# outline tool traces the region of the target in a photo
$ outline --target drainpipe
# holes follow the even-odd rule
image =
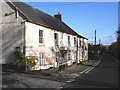
[[[83,63],[85,60],[85,40],[83,38]]]
[[[24,33],[23,40],[24,45],[23,46],[23,52],[26,57],[26,50],[25,52],[26,48],[26,40],[25,37],[26,31],[25,27],[26,29],[25,24],[26,20],[25,19],[22,23],[24,24],[23,28],[24,26],[23,33]]]
[[[24,22],[24,46],[23,50],[24,48],[23,52],[24,50],[24,54],[26,57],[26,37],[25,39],[26,35],[26,24],[25,26],[26,19]],[[27,60],[26,63],[26,71],[28,71],[27,66]]]
[[[24,21],[20,23],[24,24],[23,25],[23,36],[24,34],[23,39],[23,52],[26,57],[26,41],[25,37],[26,33],[26,28],[25,24],[26,20],[22,20]],[[26,71],[28,71],[27,66],[27,60],[26,63]]]
[[[77,49],[76,56],[76,63],[78,60],[78,35],[77,38],[77,42],[76,40],[77,45]]]

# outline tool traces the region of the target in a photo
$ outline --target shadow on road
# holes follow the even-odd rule
[[[77,79],[71,83],[73,85],[79,86],[77,87],[72,87],[75,88],[118,88],[118,86],[110,83],[101,82],[89,80],[83,79]],[[62,87],[67,88],[70,86],[66,85]],[[71,86],[70,88],[72,88]],[[62,90],[62,89],[61,88],[61,90]],[[70,85],[70,84],[69,84],[69,85]]]

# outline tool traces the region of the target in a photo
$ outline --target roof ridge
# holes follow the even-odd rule
[[[14,3],[11,2],[11,0],[8,0],[10,4],[11,4],[21,13],[28,19],[27,21],[34,22],[23,12],[18,8],[14,5]],[[28,5],[29,4],[23,3],[23,2],[19,1],[20,3],[22,3],[30,7],[33,8],[32,6]],[[43,25],[43,24],[39,23],[40,25],[47,27],[52,28],[46,25]],[[40,10],[36,9],[37,10],[40,11]],[[16,2],[17,3],[17,2]],[[42,11],[41,12],[42,12]],[[44,12],[43,12],[44,13]]]
[[[18,0],[15,1],[19,1],[19,2],[28,6],[38,11],[38,12],[41,12],[55,19],[57,18],[54,18],[52,15],[50,15],[42,11],[42,10],[40,10],[32,6],[31,6],[25,3]],[[12,0],[7,0],[12,2]],[[14,5],[14,6],[16,6]],[[62,21],[60,20],[62,22]],[[14,1],[14,0],[13,0]],[[13,3],[14,4],[14,3]],[[17,7],[16,7],[17,8]]]
[[[84,37],[80,35],[66,24],[64,24],[66,23],[62,21],[44,12],[36,8],[34,8],[34,7],[27,4],[18,0],[15,0],[20,2],[11,2],[14,0],[8,0],[10,4],[12,4],[13,7],[18,10],[21,14],[27,18],[27,21],[40,25],[45,27],[60,31],[61,32],[62,32],[75,35],[79,36],[84,38]],[[32,14],[31,12],[30,14],[28,10],[32,10],[30,11],[34,13]],[[27,8],[24,8],[25,7]],[[47,20],[48,19],[50,20]]]

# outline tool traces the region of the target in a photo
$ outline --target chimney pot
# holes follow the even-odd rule
[[[54,15],[54,17],[60,20],[62,20],[62,13],[61,15],[59,11],[58,14]]]

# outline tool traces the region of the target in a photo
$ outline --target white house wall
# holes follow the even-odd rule
[[[87,50],[85,50],[85,45],[88,49],[88,43],[86,39],[81,38],[76,35],[69,34],[65,33],[52,29],[41,26],[33,23],[27,22],[25,21],[27,20],[23,20],[23,15],[17,11],[16,10],[12,5],[10,5],[2,0],[3,2],[1,3],[0,1],[0,16],[3,18],[0,18],[0,32],[2,32],[2,35],[0,35],[0,42],[2,42],[2,56],[1,54],[2,59],[2,63],[6,63],[13,62],[16,60],[15,54],[16,50],[16,47],[20,47],[21,51],[22,49],[23,51],[25,46],[25,55],[28,57],[34,56],[38,58],[39,58],[39,53],[43,53],[45,55],[44,60],[44,66],[40,66],[40,61],[38,60],[36,67],[33,69],[37,70],[42,69],[46,69],[50,67],[57,67],[63,64],[67,64],[69,66],[75,62],[80,63],[78,62],[86,60],[88,59],[87,54],[88,56]],[[39,30],[42,30],[43,32],[43,44],[39,43]],[[54,33],[57,33],[58,35],[58,46],[55,46]],[[77,42],[78,47],[74,45],[74,36],[76,39],[76,44]],[[70,47],[68,44],[68,36],[70,36]],[[59,59],[57,63],[56,60],[56,53],[58,53],[58,59]],[[79,44],[79,40],[81,40],[81,47]],[[68,57],[69,53],[70,55],[70,60]],[[62,51],[61,47],[65,48]],[[64,57],[62,57],[62,54],[64,54]]]
[[[84,39],[85,47],[86,47],[85,52],[85,56],[84,54],[85,58],[84,60],[86,60],[84,61],[88,60],[88,40]]]
[[[39,60],[36,68],[39,69],[45,69],[47,68],[56,66],[56,63],[59,63],[60,66],[65,60],[66,62],[66,64],[70,65],[74,62],[76,62],[76,58],[77,54],[75,56],[75,54],[77,51],[77,47],[74,46],[74,37],[78,38],[77,37],[77,36],[65,33],[55,30],[51,29],[38,25],[28,22],[25,23],[26,31],[25,29],[26,33],[25,31],[26,35],[25,34],[26,49],[26,56],[35,56],[39,58],[39,53],[44,53],[45,55],[45,65],[44,67],[40,67],[40,63]],[[70,54],[71,59],[69,61],[68,58],[68,50],[67,53],[65,55],[65,56],[63,59],[60,55],[59,60],[58,62],[55,62],[55,57],[56,59],[55,53],[58,52],[55,47],[54,34],[55,33],[59,34],[58,35],[58,47],[59,51],[61,47],[70,48],[70,52],[71,56]],[[43,30],[43,44],[40,44],[39,41],[39,30]],[[70,47],[68,45],[68,36],[70,36]],[[80,55],[78,59],[80,59],[81,56]],[[60,61],[64,59],[65,59],[64,61]],[[79,52],[81,52],[80,50]]]
[[[31,23],[27,22],[25,23],[26,31],[25,29],[26,33],[25,37],[26,47],[26,56],[35,56],[39,58],[39,53],[44,53],[45,55],[45,64],[49,64],[46,66],[50,66],[54,64],[53,55],[52,57],[52,53],[53,43],[54,45],[53,40],[53,35],[51,35],[53,31],[49,32],[51,31],[47,28]],[[39,41],[39,30],[43,30],[43,44],[40,44]],[[36,68],[37,69],[45,69],[50,67],[40,67],[40,63],[39,60]]]
[[[80,54],[79,59],[81,63],[83,60],[83,38],[80,38],[81,44],[81,46],[79,48]]]

